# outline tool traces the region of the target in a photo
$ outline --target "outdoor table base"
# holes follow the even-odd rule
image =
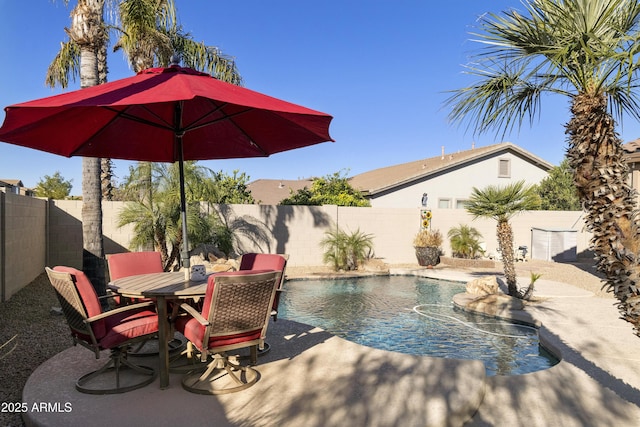
[[[121,295],[133,298],[155,298],[159,320],[158,330],[159,340],[159,358],[160,366],[159,373],[161,389],[169,387],[169,351],[168,347],[170,339],[169,335],[171,331],[170,317],[167,308],[168,302],[194,298],[204,297],[207,285],[207,279],[200,281],[191,281],[185,278],[184,272],[174,272],[166,273],[162,272],[131,276],[118,279],[109,283],[108,288]]]

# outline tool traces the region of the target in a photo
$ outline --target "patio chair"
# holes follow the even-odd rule
[[[84,375],[76,381],[76,389],[81,392],[92,394],[107,394],[122,393],[140,388],[152,383],[158,374],[153,368],[135,364],[129,360],[127,350],[133,344],[158,334],[158,318],[153,302],[146,302],[118,308],[107,312],[103,312],[97,293],[87,277],[82,271],[68,267],[59,266],[45,269],[58,298],[70,329],[74,345],[79,344],[93,351],[98,360],[102,350],[110,350],[109,361],[99,369]],[[128,370],[132,371],[130,375],[121,375]]]
[[[111,254],[107,255],[107,258],[111,280],[115,280],[119,278],[133,275],[150,273],[163,272],[162,258],[160,252],[150,251],[142,251],[138,252],[127,252]]]
[[[200,353],[201,362],[206,362],[209,356],[214,357],[204,370],[194,370],[184,375],[182,382],[183,388],[191,392],[202,394],[221,394],[230,393],[245,389],[256,383],[260,377],[258,371],[251,367],[257,363],[257,349],[263,345],[269,321],[278,278],[278,272],[265,270],[251,270],[216,274],[209,277],[203,308],[201,313],[187,303],[180,305],[187,314],[176,319],[176,329],[184,334],[187,338]],[[236,357],[227,353],[240,348],[250,348],[250,366],[241,365]]]
[[[160,273],[164,271],[160,252],[150,251],[142,251],[138,252],[126,252],[106,255],[109,272],[110,280],[114,280],[135,275],[154,273]],[[141,344],[136,348],[129,353],[139,356],[154,356],[158,354],[157,344],[154,349],[143,351],[143,349],[149,341],[140,343]],[[172,352],[181,348],[184,344],[183,340],[177,339],[169,340],[169,351]],[[147,298],[136,298],[133,302],[145,302],[154,300]],[[123,305],[128,303],[120,296],[119,305]],[[158,341],[156,336],[153,341]],[[171,312],[170,306],[167,311]]]
[[[241,256],[239,268],[239,271],[250,270],[259,270],[261,269],[274,270],[278,272],[277,282],[278,284],[276,293],[273,304],[271,315],[275,322],[277,320],[278,308],[280,296],[283,290],[283,286],[285,278],[285,270],[289,255],[285,254],[248,253]]]

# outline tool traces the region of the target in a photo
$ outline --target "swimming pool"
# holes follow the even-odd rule
[[[454,308],[452,301],[453,295],[465,292],[465,284],[408,276],[376,276],[372,277],[329,280],[290,280],[286,282],[285,291],[281,297],[278,316],[319,327],[348,340],[370,347],[416,355],[424,355],[436,357],[480,360],[484,362],[488,375],[513,375],[529,373],[548,368],[556,364],[559,360],[540,346],[536,328],[474,314]]]

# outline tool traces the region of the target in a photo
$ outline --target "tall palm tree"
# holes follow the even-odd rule
[[[117,31],[120,35],[114,47],[114,51],[123,50],[135,72],[155,66],[168,66],[174,53],[179,54],[183,58],[185,65],[210,73],[219,79],[234,84],[242,85],[242,80],[233,58],[223,54],[217,47],[209,46],[201,42],[195,42],[188,33],[185,34],[177,23],[175,4],[173,0],[109,0],[112,9],[117,9],[117,14],[109,14],[113,22],[105,27]],[[61,48],[49,66],[45,80],[46,84],[52,87],[59,85],[66,89],[70,80],[80,73],[80,47],[70,35],[69,39],[61,43]],[[101,158],[101,178],[103,199],[113,200],[112,169],[112,160]],[[107,57],[108,37],[100,47],[98,59],[99,84],[107,82]]]
[[[107,51],[109,39],[108,26],[104,20],[105,0],[78,0],[71,14],[72,26],[66,30],[69,39],[61,44],[61,49],[51,63],[47,72],[46,81],[52,87],[58,84],[64,88],[68,86],[70,80],[79,74],[82,88],[106,82],[107,70]],[[182,48],[188,53],[187,57],[194,68],[219,70],[222,76],[235,83],[241,83],[234,61],[223,55],[215,48],[191,41],[188,35],[184,35],[176,24],[174,1],[164,0],[125,0],[119,2],[124,19],[127,23],[124,30],[133,28],[135,21],[130,17],[135,16],[142,21],[155,23],[159,33],[166,32],[172,34],[171,46],[179,52]],[[103,177],[108,177],[109,181],[112,174],[109,159],[83,158],[83,181],[82,185],[83,197],[83,268],[100,294],[105,291],[105,277],[104,254],[102,235],[102,208],[101,204],[102,188],[101,182]],[[148,37],[136,38],[137,32],[132,31],[127,36],[128,46],[131,50],[123,47],[126,54],[131,53],[133,58],[141,58],[140,49],[135,49],[138,43],[142,45],[153,45]],[[147,15],[126,15],[127,6],[147,12]],[[159,54],[154,60],[167,57]],[[168,66],[168,60],[158,65]],[[163,51],[163,47],[159,46],[157,51]],[[172,17],[168,22],[164,17]],[[106,171],[101,175],[103,167]],[[112,4],[118,0],[111,0]]]
[[[483,189],[473,188],[469,201],[465,205],[465,209],[476,218],[480,217],[491,218],[497,220],[497,231],[498,249],[501,253],[505,277],[508,287],[509,296],[520,297],[517,286],[513,245],[513,231],[509,220],[515,215],[523,211],[537,209],[540,205],[540,200],[532,186],[525,186],[525,181],[519,181],[502,187],[490,185]]]
[[[512,10],[497,14],[487,14],[480,18],[480,31],[473,36],[485,46],[474,58],[469,73],[479,79],[470,86],[457,90],[446,102],[453,107],[449,117],[455,122],[467,121],[478,133],[494,130],[506,132],[527,119],[531,122],[540,114],[542,94],[548,93],[567,96],[570,101],[570,119],[566,126],[568,137],[568,159],[586,216],[587,227],[593,234],[591,247],[596,255],[598,269],[606,275],[606,287],[615,294],[622,317],[633,324],[636,334],[640,335],[640,289],[638,281],[638,231],[634,192],[626,180],[628,171],[624,162],[620,139],[616,131],[614,117],[620,121],[625,113],[638,120],[637,73],[640,63],[637,59],[640,48],[640,3],[634,0],[524,0],[525,14]]]
[[[82,218],[83,240],[83,269],[94,285],[98,293],[103,295],[106,291],[104,257],[102,233],[102,216],[100,162],[100,158],[83,158],[82,165],[82,185],[83,197]],[[77,60],[72,63],[73,66],[79,65],[80,78],[82,88],[98,85],[100,78],[99,65],[101,56],[105,54],[105,44],[108,36],[106,27],[103,20],[104,0],[79,0],[72,12],[71,26],[65,30],[75,46],[64,50],[77,54]]]
[[[177,53],[185,65],[208,73],[223,81],[238,85],[243,83],[233,58],[222,53],[219,48],[207,45],[202,42],[196,42],[190,34],[184,32],[181,26],[177,24],[176,8],[173,0],[124,0],[119,3],[118,14],[120,22],[118,29],[120,35],[114,46],[114,51],[122,50],[129,60],[131,67],[137,72],[150,67],[159,66],[166,67],[171,63],[173,55]]]

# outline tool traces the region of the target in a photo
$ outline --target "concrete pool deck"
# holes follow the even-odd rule
[[[96,396],[82,394],[74,390],[75,379],[105,362],[93,358],[85,348],[69,348],[50,359],[35,370],[23,389],[23,401],[32,409],[34,404],[45,403],[52,410],[30,410],[24,416],[26,425],[53,426],[122,425],[311,426],[528,426],[608,426],[640,426],[640,338],[634,335],[631,326],[618,318],[615,300],[596,297],[593,293],[567,284],[540,279],[536,284],[536,297],[543,301],[528,306],[523,314],[541,323],[540,336],[542,343],[563,359],[559,364],[547,370],[519,376],[486,377],[481,362],[412,356],[372,349],[343,340],[317,328],[281,319],[271,324],[268,337],[272,350],[260,359],[257,368],[262,376],[256,385],[240,393],[218,396],[193,395],[181,389],[179,374],[172,374],[170,388],[161,391],[157,380],[145,388],[120,395]],[[441,279],[467,282],[477,276],[449,269],[395,269],[391,274],[413,274]],[[56,402],[60,403],[61,411],[54,411]],[[64,412],[66,402],[72,410]]]

